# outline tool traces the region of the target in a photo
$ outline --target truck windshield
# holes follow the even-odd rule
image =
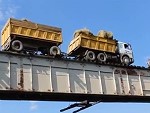
[[[132,50],[131,45],[129,44],[124,44],[124,48],[127,49]]]

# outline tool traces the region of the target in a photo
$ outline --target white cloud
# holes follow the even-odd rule
[[[18,8],[18,6],[14,5],[12,2],[12,0],[0,0],[0,22],[5,21],[10,17],[14,17]]]
[[[36,101],[30,101],[30,110],[33,111],[38,109],[38,106]]]

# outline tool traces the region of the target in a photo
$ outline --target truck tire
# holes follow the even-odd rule
[[[60,55],[61,51],[59,47],[55,46],[52,46],[50,49],[50,55],[54,56],[59,55]]]
[[[94,61],[95,59],[95,53],[92,51],[87,51],[85,58],[88,62],[88,59],[90,61]]]
[[[19,52],[22,51],[23,47],[23,45],[21,41],[17,40],[13,40],[11,43],[11,46],[12,50]]]
[[[97,56],[98,61],[102,62],[106,62],[106,60],[107,58],[105,53],[99,53]]]
[[[130,60],[128,56],[123,56],[122,59],[122,63],[127,66],[131,65],[130,64]]]

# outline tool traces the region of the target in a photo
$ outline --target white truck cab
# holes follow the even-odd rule
[[[124,65],[129,65],[134,62],[133,52],[130,44],[122,42],[118,42],[118,51],[120,55],[120,59],[121,63],[126,64]]]

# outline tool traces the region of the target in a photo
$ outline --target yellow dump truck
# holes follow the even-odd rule
[[[61,52],[59,47],[58,47],[62,42],[62,33],[61,28],[54,27],[40,24],[36,23],[34,23],[25,19],[23,20],[19,20],[11,18],[10,18],[5,25],[1,32],[1,46],[3,51],[8,51],[25,52],[41,52],[41,54],[47,54],[55,56],[55,55],[59,55]]]
[[[128,65],[132,63],[133,63],[133,55],[131,47],[131,45],[127,43],[119,42],[115,39],[113,39],[113,36],[111,32],[103,31],[101,31],[97,34],[99,35],[93,35],[89,30],[85,29],[80,29],[82,30],[78,30],[74,33],[74,37],[73,39],[70,43],[68,49],[68,55],[71,56],[75,56],[75,58],[87,60],[91,61],[106,62],[119,62]]]

